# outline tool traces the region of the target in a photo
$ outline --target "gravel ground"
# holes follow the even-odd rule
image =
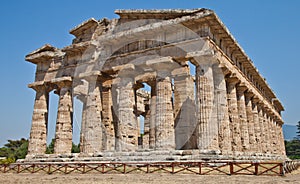
[[[75,184],[79,183],[88,184],[92,184],[97,183],[102,184],[112,184],[110,183],[119,184],[132,184],[155,183],[163,184],[176,183],[186,183],[184,184],[193,183],[199,183],[212,184],[216,183],[221,184],[238,184],[242,183],[259,184],[263,183],[272,184],[282,184],[286,183],[293,184],[300,184],[300,168],[299,170],[287,175],[282,177],[278,176],[259,176],[239,175],[235,176],[217,175],[203,175],[181,174],[177,174],[173,175],[169,174],[106,174],[51,174],[51,175],[35,173],[36,174],[29,174],[25,173],[19,174],[14,174],[10,173],[0,174],[0,184],[43,184]]]

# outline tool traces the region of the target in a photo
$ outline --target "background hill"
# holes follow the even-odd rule
[[[287,140],[291,140],[293,139],[297,136],[296,131],[297,133],[297,129],[296,125],[292,125],[284,124],[283,127],[284,139]]]

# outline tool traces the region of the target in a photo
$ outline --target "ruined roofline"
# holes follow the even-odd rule
[[[275,93],[262,75],[261,75],[256,67],[253,62],[243,49],[238,42],[234,37],[229,30],[217,15],[216,13],[212,11],[213,12],[209,15],[207,16],[211,17],[217,21],[214,22],[217,22],[219,27],[226,33],[226,39],[229,38],[234,46],[236,48],[231,50],[233,50],[236,52],[240,52],[240,53],[248,63],[250,66],[253,72],[257,75],[259,80],[260,80],[259,83],[265,85],[261,87],[268,90],[266,91],[274,98],[272,99],[276,99],[278,107],[281,108],[280,110],[284,111],[284,108],[282,104],[278,99]]]
[[[51,51],[54,52],[58,50],[59,50],[59,49],[55,47],[50,44],[46,44],[41,47],[33,51],[25,56],[26,57],[32,56],[32,55],[43,52],[47,51]]]
[[[75,37],[79,36],[82,32],[90,28],[98,25],[100,23],[96,20],[97,19],[91,18],[87,20],[78,25],[69,31],[69,33],[75,36]]]
[[[136,18],[136,16],[141,15],[145,18],[158,18],[155,16],[160,15],[161,17],[162,18],[174,18],[178,17],[192,14],[197,13],[203,11],[211,11],[211,12],[213,11],[208,9],[202,8],[198,8],[196,9],[119,9],[115,10],[115,14],[119,15],[121,19],[122,18]]]
[[[204,20],[209,23],[211,20],[214,24],[214,29],[221,31],[222,38],[227,42],[234,47],[231,52],[239,53],[236,55],[241,55],[242,61],[246,61],[247,65],[250,65],[251,72],[255,74],[254,76],[257,81],[265,91],[272,98],[276,98],[276,95],[267,83],[267,82],[264,78],[259,72],[251,60],[224,24],[220,19],[215,13],[214,11],[208,9],[200,8],[198,9],[181,9],[149,10],[115,10],[116,14],[120,15],[120,20],[123,16],[127,16],[131,15],[136,18],[137,15],[143,15],[143,17],[153,18],[153,15],[162,15],[162,17],[167,15],[171,15],[178,20],[173,23],[179,23],[183,24],[190,20],[194,21],[198,19],[200,20]],[[92,18],[80,24],[74,28],[70,30],[70,33],[76,36],[82,34],[83,31],[90,29],[99,25],[100,22],[93,18]],[[26,56],[26,60],[36,64],[36,58],[33,60],[28,57],[28,56],[47,51],[47,49],[53,50],[58,49],[47,44],[41,48],[31,53]],[[277,103],[276,101],[277,107],[281,110],[285,110],[279,99]],[[220,32],[216,34],[220,35]],[[208,25],[211,27],[213,25]],[[217,29],[215,27],[216,24]]]
[[[243,49],[238,42],[234,37],[229,30],[217,15],[215,12],[209,9],[200,8],[198,9],[165,9],[157,10],[159,9],[149,10],[142,9],[126,10],[115,10],[115,13],[119,15],[121,19],[124,18],[134,18],[132,19],[141,18],[159,18],[155,15],[160,15],[161,19],[168,15],[173,15],[170,19],[175,18],[182,18],[185,20],[181,21],[179,19],[178,23],[182,23],[184,24],[186,20],[185,16],[191,16],[190,20],[193,19],[193,15],[197,16],[198,12],[204,14],[198,19],[203,19],[209,22],[209,19],[213,19],[216,24],[217,22],[218,30],[222,30],[224,34],[224,40],[229,40],[234,47],[232,50],[235,52],[239,52],[242,56],[244,61],[245,59],[248,65],[250,65],[250,69],[255,76],[257,81],[266,92],[268,94],[274,99],[278,98],[277,97],[274,92],[270,87],[270,86],[265,79],[259,72],[250,58]],[[285,110],[279,99],[277,103],[279,110]]]
[[[205,10],[209,10],[210,9],[200,8],[196,8],[192,9],[116,9],[114,12],[119,15],[122,14],[151,14],[181,14],[194,13]]]
[[[45,45],[33,51],[27,55],[25,56],[25,60],[34,64],[36,64],[41,61],[45,60],[45,61],[52,58],[56,56],[63,55],[63,53],[57,48],[49,44],[45,44]]]

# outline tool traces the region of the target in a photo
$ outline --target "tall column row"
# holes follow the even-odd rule
[[[195,81],[189,74],[189,68],[175,66],[172,60],[157,60],[149,62],[148,66],[153,68],[156,73],[156,79],[151,81],[151,95],[148,114],[149,128],[149,148],[159,150],[190,149],[198,149],[203,152],[229,154],[259,153],[284,155],[284,147],[281,123],[262,101],[255,96],[254,92],[249,90],[235,75],[231,74],[225,76],[219,65],[218,61],[212,58],[202,57],[195,57],[193,61],[196,66]],[[117,78],[104,85],[105,81],[101,80],[100,75],[94,75],[83,78],[88,82],[88,88],[83,107],[80,147],[82,153],[97,153],[105,150],[128,151],[134,151],[138,149],[139,127],[136,114],[135,81],[136,72],[135,68],[123,69]],[[68,78],[63,78],[52,81],[52,87],[42,84],[32,86],[36,93],[28,151],[29,155],[44,154],[46,149],[48,114],[49,92],[55,88],[59,98],[56,127],[54,154],[61,154],[70,153],[72,148],[72,126],[73,110],[72,81]]]

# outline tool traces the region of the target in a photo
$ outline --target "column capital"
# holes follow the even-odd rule
[[[202,51],[204,50],[192,52],[187,53],[187,54],[186,58],[190,59],[194,64],[198,66],[205,65],[212,65],[218,63],[218,60],[215,54],[214,50],[210,49],[205,49],[207,50]]]
[[[89,82],[92,81],[100,80],[102,75],[100,71],[95,71],[87,73],[79,74],[79,78],[81,78]]]
[[[252,98],[253,105],[254,104],[259,105],[260,100],[255,94]]]
[[[245,97],[250,100],[253,96],[254,98],[254,92],[253,91],[248,89],[245,93]]]
[[[113,79],[107,79],[102,82],[102,87],[107,88],[111,88],[113,81]]]
[[[233,72],[229,69],[227,67],[224,63],[220,63],[219,65],[218,63],[218,66],[222,71],[225,77],[226,76],[233,74],[231,73]]]
[[[28,87],[33,89],[37,92],[45,91],[46,92],[50,92],[52,90],[52,86],[50,84],[43,81],[39,81],[37,82],[33,82],[35,83],[28,84]]]
[[[156,77],[159,78],[164,78],[168,76],[171,76],[173,71],[174,70],[181,67],[178,63],[174,61],[172,57],[162,57],[160,58],[154,59],[146,61],[146,66],[149,67],[156,72]]]
[[[241,81],[235,76],[237,75],[233,74],[228,77],[226,78],[225,79],[228,85],[235,85],[239,83]]]
[[[62,78],[58,78],[51,80],[51,83],[56,84],[59,88],[66,87],[71,87],[72,85],[72,78],[70,77],[60,77]]]
[[[240,94],[238,95],[243,94],[244,94],[247,89],[248,89],[245,85],[244,83],[238,83],[236,88],[237,90],[237,94]]]

